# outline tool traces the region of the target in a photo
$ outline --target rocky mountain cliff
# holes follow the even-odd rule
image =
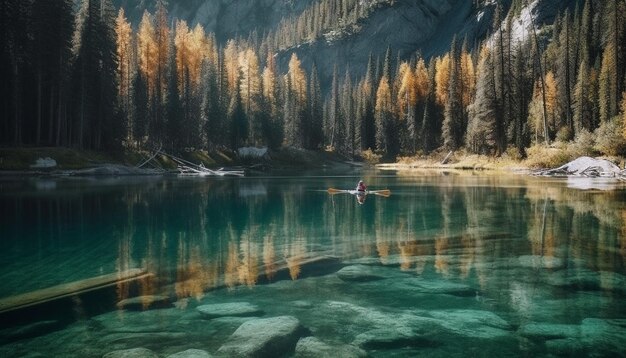
[[[452,39],[455,35],[459,41],[466,39],[469,46],[473,47],[488,36],[493,22],[496,0],[390,0],[377,2],[368,16],[358,21],[357,31],[346,34],[329,29],[322,38],[293,46],[278,53],[278,63],[284,69],[292,53],[296,52],[307,69],[316,62],[323,83],[328,83],[336,63],[341,73],[348,65],[353,75],[360,76],[365,69],[370,53],[376,58],[383,56],[388,46],[392,49],[393,55],[405,59],[416,53],[428,58],[448,51]],[[223,43],[229,38],[240,37],[247,38],[251,31],[256,30],[259,35],[275,30],[282,19],[295,18],[318,0],[187,0],[183,1],[169,1],[168,6],[169,15],[173,18],[185,19],[190,25],[201,24],[207,31],[215,33],[219,41]],[[538,26],[551,23],[557,13],[567,7],[573,7],[577,0],[535,0],[521,3],[523,8],[516,21],[517,34],[527,33],[531,18]],[[145,9],[153,13],[157,0],[112,0],[117,7],[124,7],[131,22],[138,24]],[[513,0],[500,1],[506,14]],[[373,0],[361,0],[366,4]]]

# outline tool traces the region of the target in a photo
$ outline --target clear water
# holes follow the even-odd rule
[[[0,299],[129,269],[142,268],[153,274],[149,278],[11,313],[6,320],[0,317],[0,357],[51,356],[99,357],[111,351],[143,347],[163,357],[192,348],[215,354],[244,321],[288,315],[297,318],[308,334],[320,340],[327,350],[316,351],[312,356],[357,356],[361,353],[376,357],[449,356],[609,356],[626,355],[626,192],[623,185],[599,183],[604,190],[581,190],[588,182],[514,176],[427,173],[408,175],[367,172],[325,177],[301,175],[261,178],[178,178],[38,179],[0,182]],[[205,318],[196,307],[227,302],[249,302],[263,311],[251,317]],[[349,194],[328,195],[327,187],[352,189],[361,176],[371,189],[392,189],[391,197],[369,195],[362,204]],[[294,352],[295,341],[275,349],[271,356],[305,355],[301,349]],[[139,305],[119,308],[118,301],[144,295]],[[154,305],[146,296],[160,296],[165,301]]]

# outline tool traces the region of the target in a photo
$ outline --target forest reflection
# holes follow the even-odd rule
[[[258,179],[201,181],[161,180],[120,185],[86,185],[77,191],[75,183],[60,182],[42,195],[33,195],[30,184],[0,184],[0,208],[5,215],[0,220],[3,236],[0,245],[5,253],[29,258],[30,264],[15,264],[3,270],[2,277],[10,270],[62,260],[87,277],[97,271],[122,272],[135,267],[145,268],[155,276],[140,283],[141,296],[162,295],[200,299],[210,290],[221,287],[252,286],[284,279],[297,280],[307,273],[305,267],[324,260],[351,260],[369,258],[376,264],[396,266],[401,270],[420,274],[431,270],[444,277],[463,279],[474,276],[484,289],[500,271],[491,269],[497,262],[523,255],[562,259],[567,267],[623,273],[626,267],[626,199],[624,190],[602,191],[584,191],[567,188],[565,183],[556,183],[534,178],[447,175],[434,177],[395,177],[385,182],[395,193],[389,198],[369,198],[362,206],[351,196],[330,196],[318,189],[333,186],[333,179],[293,180]],[[131,295],[128,284],[120,284],[117,291],[119,301]],[[65,254],[61,247],[75,247],[74,254]]]

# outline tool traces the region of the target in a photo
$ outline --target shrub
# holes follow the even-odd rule
[[[558,131],[556,135],[556,140],[560,142],[567,142],[573,139],[573,132],[570,128],[569,126],[562,126]]]
[[[536,144],[527,149],[528,156],[525,165],[531,168],[556,168],[568,162],[573,159],[568,153],[567,151],[561,148],[548,147]]]
[[[361,153],[364,160],[365,161],[371,164],[375,164],[379,163],[383,155],[375,154],[371,149],[367,149]]]
[[[590,156],[595,156],[599,153],[594,149],[595,142],[595,138],[594,134],[590,132],[586,129],[583,129],[577,133],[574,141],[568,146],[568,151],[571,157]]]
[[[619,117],[614,117],[614,118],[601,124],[599,128],[595,130],[596,143],[594,148],[605,155],[616,156],[626,154],[626,140],[623,136],[623,124]]]

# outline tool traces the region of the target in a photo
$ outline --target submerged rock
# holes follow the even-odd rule
[[[587,318],[582,321],[580,326],[580,337],[569,338],[550,340],[546,342],[546,347],[550,353],[560,355],[575,355],[580,356],[584,355],[605,356],[625,356],[626,354],[626,327],[626,319],[607,319]]]
[[[104,355],[103,358],[158,358],[157,354],[150,350],[145,348],[133,348],[135,349],[130,349],[113,351]]]
[[[307,330],[300,324],[299,320],[291,316],[280,316],[271,318],[251,320],[242,324],[230,337],[224,345],[218,349],[218,354],[230,357],[273,357],[286,355],[293,352],[299,339],[307,334]]]
[[[145,296],[140,296],[122,300],[117,303],[117,307],[121,309],[136,310],[143,310],[152,308],[160,308],[171,307],[172,305],[168,297],[164,296],[152,295],[147,295]]]
[[[555,272],[547,278],[547,283],[555,287],[585,291],[608,291],[626,294],[626,277],[618,273],[606,271],[595,272],[587,269],[579,269],[575,270],[563,270]]]
[[[195,349],[189,349],[184,351],[173,354],[166,357],[167,358],[211,358],[212,356],[207,352],[203,350]]]
[[[260,316],[265,313],[255,305],[247,302],[233,302],[231,303],[227,303],[203,305],[196,308],[199,313],[205,318],[210,319],[222,317],[237,317],[256,316]]]
[[[509,323],[494,313],[489,311],[475,310],[464,310],[459,310],[428,311],[428,315],[439,320],[440,324],[447,330],[455,334],[471,338],[476,338],[491,339],[511,335]]]
[[[431,294],[447,294],[462,297],[468,297],[476,295],[476,290],[467,285],[458,283],[450,282],[446,280],[427,280],[419,278],[412,278],[406,281],[407,289],[415,292]]]
[[[375,273],[372,267],[363,265],[351,265],[343,268],[337,272],[337,276],[342,280],[348,282],[365,282],[379,280],[386,278],[381,275]]]
[[[436,342],[430,339],[423,334],[409,327],[390,327],[371,330],[357,335],[353,343],[358,346],[367,349],[396,349],[408,347],[430,347],[438,345]]]
[[[522,255],[517,258],[518,264],[519,266],[527,268],[537,268],[552,269],[556,269],[564,267],[564,261],[560,258],[548,256],[530,255]]]
[[[543,339],[572,338],[581,336],[581,327],[578,325],[545,323],[532,323],[522,326],[517,332],[522,336],[530,338]]]
[[[355,358],[366,357],[367,353],[361,349],[352,345],[331,346],[314,337],[304,337],[299,340],[295,349],[295,358],[332,358],[336,357],[349,358]]]
[[[314,306],[312,302],[304,300],[298,300],[291,302],[291,304],[294,307],[302,309],[310,309]]]
[[[30,324],[17,327],[13,327],[0,331],[0,343],[6,342],[10,342],[33,337],[41,336],[60,329],[62,326],[61,322],[54,320],[48,320],[46,321],[41,321]]]

